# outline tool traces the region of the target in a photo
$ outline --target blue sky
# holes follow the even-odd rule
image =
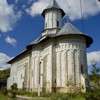
[[[1,60],[0,61],[0,69],[5,68],[8,66],[6,63],[10,58],[14,57],[24,50],[26,46],[27,45],[33,41],[39,36],[41,35],[41,33],[44,29],[44,19],[41,15],[41,13],[45,7],[46,8],[49,4],[50,0],[0,0],[0,59],[3,59]],[[92,61],[94,58],[97,63],[99,67],[100,63],[99,65],[100,60],[100,45],[99,47],[100,39],[100,3],[97,1],[99,0],[82,0],[82,6],[84,22],[84,33],[92,37],[94,41],[90,48],[87,49],[88,55],[88,61]],[[71,23],[75,26],[81,31],[83,32],[82,22],[81,18],[80,1],[81,0],[62,0],[57,0],[58,3],[69,17]],[[63,25],[65,22],[65,18],[63,18]]]

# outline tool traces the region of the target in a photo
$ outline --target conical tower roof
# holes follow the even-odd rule
[[[50,2],[48,7],[45,9],[54,8],[52,7],[59,9],[61,9],[55,0],[51,0],[51,2]]]
[[[55,36],[55,37],[62,36],[64,35],[69,36],[69,35],[74,37],[74,36],[78,35],[76,36],[81,36],[85,37],[86,41],[87,48],[88,47],[93,43],[93,39],[89,36],[85,34],[84,34],[81,32],[74,26],[70,23],[66,23],[62,28]]]
[[[62,11],[62,16],[66,15],[65,14],[63,10],[61,9],[56,1],[57,0],[51,0],[48,7],[45,9],[44,10],[42,13],[43,18],[45,14],[45,11],[52,9],[58,9]]]
[[[58,33],[57,35],[68,34],[84,34],[81,32],[74,26],[70,23],[66,23]]]

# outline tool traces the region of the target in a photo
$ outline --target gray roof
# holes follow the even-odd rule
[[[37,44],[48,37],[49,36],[41,36],[39,37],[31,43],[28,45],[32,45],[35,44],[33,45]]]
[[[58,2],[57,4],[56,0],[51,0],[47,8],[43,10],[45,11],[42,12],[42,16],[44,16],[46,10],[52,9],[53,8],[58,9],[62,11],[62,16],[66,15],[65,14],[63,10],[62,10],[60,6],[59,8]]]
[[[51,0],[48,7],[45,9],[54,8],[61,9],[57,3],[56,0]]]
[[[81,32],[75,27],[70,23],[69,22],[65,24],[62,28],[57,34],[58,37],[58,35],[71,34],[84,34]]]
[[[40,41],[41,37],[39,37],[36,39],[31,43],[30,42],[30,46],[32,44],[36,44]]]

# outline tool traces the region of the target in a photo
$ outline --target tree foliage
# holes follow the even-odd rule
[[[14,83],[11,87],[12,90],[18,90],[17,83]]]
[[[7,79],[9,77],[10,73],[10,69],[5,69],[7,70],[0,71],[0,79]]]
[[[96,62],[92,62],[92,67],[91,74],[89,75],[90,85],[91,87],[91,91],[87,91],[84,96],[85,96],[86,100],[100,100],[100,67],[99,69],[96,65]]]
[[[97,67],[95,62],[94,64],[93,62],[92,66],[92,70],[90,76],[89,74],[90,83],[93,83],[91,85],[95,88],[100,86],[100,68]]]

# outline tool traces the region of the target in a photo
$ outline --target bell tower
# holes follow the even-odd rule
[[[45,35],[55,34],[61,29],[62,25],[62,17],[66,14],[64,12],[59,6],[56,1],[57,0],[51,0],[48,7],[47,8],[43,10],[42,15],[45,19],[45,28],[43,32],[42,31],[42,36]]]

